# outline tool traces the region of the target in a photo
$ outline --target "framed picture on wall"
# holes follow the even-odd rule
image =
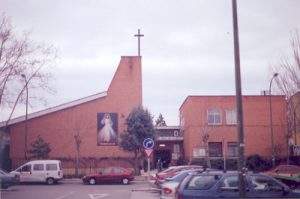
[[[116,113],[108,113],[100,112],[102,113],[97,113],[97,144],[98,146],[105,145],[117,145],[118,137],[118,114]]]

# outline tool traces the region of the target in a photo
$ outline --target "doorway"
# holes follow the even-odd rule
[[[160,159],[162,163],[162,167],[165,168],[167,168],[169,165],[171,161],[171,151],[167,149],[163,149],[165,150],[156,150],[155,153],[155,163],[157,163],[159,159]]]

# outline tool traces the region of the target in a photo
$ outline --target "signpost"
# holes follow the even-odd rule
[[[150,155],[152,154],[154,146],[154,140],[151,138],[146,138],[145,140],[144,138],[143,145],[144,149],[147,156],[148,166],[147,170],[148,172],[148,181],[150,178]]]

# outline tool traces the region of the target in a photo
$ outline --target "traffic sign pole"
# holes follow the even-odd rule
[[[145,151],[147,155],[148,169],[147,167],[148,176],[148,180],[150,180],[150,156],[153,150],[154,144],[154,140],[151,138],[146,138],[143,142],[143,144]]]
[[[148,182],[150,179],[150,155],[148,158]]]

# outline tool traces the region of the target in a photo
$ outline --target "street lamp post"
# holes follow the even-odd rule
[[[27,142],[28,126],[28,121],[27,123],[28,115],[28,82],[25,74],[20,75],[22,76],[22,79],[23,77],[25,81],[26,95],[26,106],[25,121],[25,152],[24,150],[25,160],[29,159],[28,158],[27,153]]]
[[[272,110],[272,97],[271,90],[273,79],[278,76],[278,73],[274,73],[270,81],[269,88],[269,109],[270,127],[271,141],[272,157],[272,165],[274,168],[275,164],[275,153],[274,142],[273,127]]]

